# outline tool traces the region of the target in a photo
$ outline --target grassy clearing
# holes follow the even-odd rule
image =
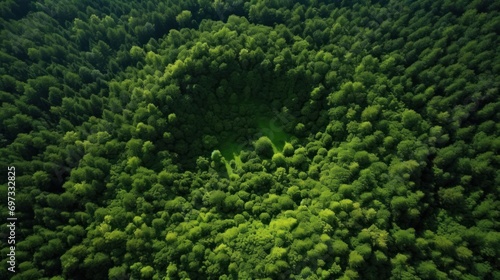
[[[273,144],[273,149],[275,153],[282,151],[286,141],[290,139],[290,135],[284,131],[283,127],[276,121],[263,118],[258,120],[258,127],[261,133],[269,138]]]
[[[267,136],[271,140],[273,148],[274,153],[281,152],[285,144],[290,137],[290,135],[283,131],[283,127],[277,122],[271,119],[265,118],[261,118],[257,120],[257,126],[260,132],[260,135],[256,135],[254,140],[261,136]],[[232,175],[233,171],[229,163],[232,159],[235,161],[237,167],[241,168],[243,164],[240,157],[240,153],[244,146],[242,143],[238,143],[233,140],[223,142],[220,148],[221,153],[226,161],[226,168],[228,171],[228,175]]]

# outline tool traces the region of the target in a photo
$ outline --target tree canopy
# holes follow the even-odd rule
[[[500,279],[500,90],[500,4],[496,1],[405,0],[339,1],[310,0],[296,1],[232,0],[148,1],[26,1],[0,2],[0,161],[5,175],[0,177],[2,198],[9,194],[7,166],[16,168],[16,273],[8,271],[10,244],[2,242],[0,279]],[[0,204],[3,228],[7,228],[8,204]]]

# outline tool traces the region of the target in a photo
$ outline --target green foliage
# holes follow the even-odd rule
[[[286,159],[282,153],[277,153],[272,156],[272,162],[278,167],[286,167]]]
[[[284,156],[289,157],[293,155],[294,154],[294,150],[293,146],[289,143],[286,143],[283,148],[283,154]]]
[[[109,268],[108,279],[110,279],[117,280],[122,279],[127,276],[126,271],[127,271],[126,267],[120,266],[122,267],[114,267],[110,269]]]
[[[208,202],[212,205],[220,207],[222,206],[226,197],[226,195],[223,191],[217,190],[210,193]]]
[[[393,236],[396,245],[403,247],[413,246],[414,243],[415,245],[415,237],[413,228],[408,230],[399,230],[394,233]]]
[[[332,1],[209,1],[10,1],[0,3],[0,159],[3,167],[15,166],[15,174],[6,172],[0,188],[1,197],[13,196],[10,186],[15,180],[16,248],[16,272],[11,279],[419,279],[497,279],[500,242],[499,170],[500,166],[499,36],[499,4],[495,1]],[[7,265],[9,248],[4,247],[2,262]],[[0,275],[10,275],[6,266],[0,266]],[[8,213],[7,204],[1,204],[1,213]]]
[[[363,265],[364,261],[363,257],[356,251],[352,251],[349,255],[349,266],[353,268],[355,268],[359,267]]]
[[[183,10],[181,13],[176,16],[176,20],[181,27],[185,27],[189,26],[192,16],[192,15],[191,11],[187,10]]]
[[[335,240],[332,245],[333,253],[334,251],[335,255],[340,256],[346,254],[349,250],[348,245],[344,242],[340,240]]]
[[[261,157],[266,158],[270,158],[274,155],[273,146],[271,140],[267,137],[266,136],[262,136],[255,142],[254,146],[256,153]]]

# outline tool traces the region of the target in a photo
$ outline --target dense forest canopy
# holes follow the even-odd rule
[[[443,0],[326,1],[322,0],[191,0],[185,1],[7,0],[0,2],[0,134],[1,198],[9,196],[7,167],[15,166],[16,256],[15,272],[9,272],[8,203],[1,202],[2,235],[0,279],[472,279],[500,279],[500,39],[500,2],[492,0],[457,1]]]

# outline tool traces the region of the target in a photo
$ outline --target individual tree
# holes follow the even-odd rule
[[[266,158],[270,158],[272,157],[274,153],[273,149],[273,145],[271,141],[268,137],[264,136],[262,136],[255,142],[254,147],[257,154],[261,157]]]

